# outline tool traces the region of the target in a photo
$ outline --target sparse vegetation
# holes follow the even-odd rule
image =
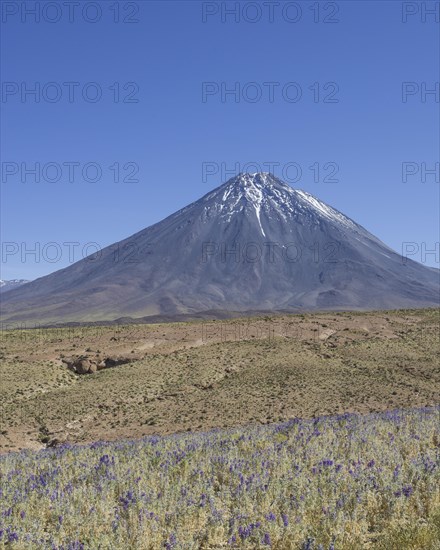
[[[85,447],[65,447],[33,453],[28,451],[0,457],[0,479],[2,487],[2,501],[0,513],[0,545],[26,549],[135,549],[146,550],[169,549],[272,548],[280,550],[328,549],[347,550],[366,548],[377,550],[437,550],[440,537],[440,407],[360,416],[347,414],[311,420],[296,420],[264,427],[252,427],[113,443],[94,443]]]
[[[373,313],[307,314],[297,316],[272,316],[270,322],[262,318],[154,325],[133,325],[1,332],[2,350],[6,358],[0,363],[0,431],[7,430],[7,436],[0,434],[0,445],[3,450],[40,449],[42,445],[39,430],[41,424],[47,428],[48,445],[55,439],[76,442],[90,442],[102,438],[113,439],[237,426],[250,423],[265,424],[295,417],[310,417],[348,412],[366,413],[409,406],[431,406],[440,403],[440,369],[438,365],[440,329],[438,309]],[[72,342],[77,342],[77,355],[87,355],[86,348],[102,350],[103,356],[134,357],[129,363],[84,376],[75,374],[60,360],[68,355]],[[118,342],[112,339],[117,332]]]

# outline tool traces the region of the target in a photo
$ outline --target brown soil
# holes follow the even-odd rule
[[[440,403],[440,326],[438,309],[361,313],[331,313],[277,316],[216,321],[7,331],[1,332],[0,397],[0,453],[24,448],[37,449],[65,441],[73,443],[136,437],[256,423],[266,423],[296,417],[311,417],[348,411],[361,413],[414,406],[434,405]],[[60,359],[79,355],[90,357],[120,357],[132,359],[129,363],[90,374],[75,374]]]

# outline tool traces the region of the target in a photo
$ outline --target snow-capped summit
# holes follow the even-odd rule
[[[321,309],[385,309],[439,305],[439,271],[401,257],[361,226],[337,210],[304,191],[296,190],[269,173],[238,174],[199,199],[161,221],[103,250],[98,258],[90,257],[8,293],[3,298],[2,316],[7,321],[37,320],[41,323],[112,320],[123,317],[168,316],[220,311],[291,311]]]
[[[213,206],[228,222],[236,212],[245,212],[252,206],[259,223],[263,237],[265,233],[261,223],[261,211],[265,213],[270,220],[278,217],[286,221],[295,217],[308,216],[311,223],[316,222],[323,216],[348,230],[357,230],[362,228],[356,224],[348,217],[304,191],[294,189],[270,173],[264,172],[260,173],[243,173],[231,179],[204,198],[209,202],[215,201]]]
[[[20,286],[30,281],[23,279],[1,280],[0,278],[0,292],[2,293],[11,290]]]

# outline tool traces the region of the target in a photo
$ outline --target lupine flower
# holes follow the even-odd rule
[[[172,550],[170,549],[174,548],[177,543],[177,541],[176,537],[174,533],[172,533],[169,538],[169,539],[165,544],[165,548],[168,550]]]
[[[13,542],[18,541],[18,534],[15,532],[9,532],[8,535],[8,542]]]
[[[287,527],[294,546],[310,550],[334,550],[336,542],[326,543],[328,535],[343,533],[344,521],[353,514],[365,514],[368,493],[391,500],[390,520],[399,526],[401,511],[416,524],[422,513],[411,501],[432,503],[440,478],[437,438],[440,407],[428,409],[366,415],[343,415],[315,420],[299,420],[273,425],[150,438],[43,451],[35,455],[31,451],[0,456],[1,477],[4,482],[0,488],[0,545],[58,550],[79,550],[91,547],[131,548],[134,540],[156,539],[163,533],[162,548],[188,547],[203,539],[214,548],[211,534],[225,532],[221,546],[283,546]],[[314,535],[305,541],[298,541],[310,503],[319,502],[326,520],[326,533],[319,531],[319,514],[311,518],[310,533]],[[72,513],[80,500],[88,519],[79,526],[80,517]],[[352,545],[361,547],[365,534],[360,528],[359,539]],[[84,540],[74,539],[74,532],[85,532]],[[409,444],[414,450],[409,456],[402,452]],[[389,445],[389,434],[396,434],[394,445]],[[415,444],[415,429],[421,442]],[[67,513],[70,521],[62,521]],[[238,439],[244,443],[237,447]]]

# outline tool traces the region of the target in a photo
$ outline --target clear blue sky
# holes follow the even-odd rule
[[[60,14],[40,1],[40,22],[21,11],[20,3],[3,1],[1,51],[2,81],[10,84],[2,92],[1,151],[4,170],[18,166],[19,174],[5,175],[1,183],[2,207],[2,278],[36,278],[68,265],[71,260],[64,242],[78,242],[73,259],[81,259],[81,248],[91,241],[106,246],[160,220],[222,183],[221,164],[229,170],[254,162],[266,171],[264,162],[280,163],[273,173],[283,177],[283,167],[294,180],[290,162],[302,166],[302,178],[291,185],[308,191],[356,220],[400,253],[403,242],[425,243],[431,249],[439,239],[439,184],[431,174],[423,183],[419,173],[402,182],[402,162],[425,163],[429,170],[439,161],[439,103],[434,94],[423,96],[423,89],[432,89],[439,80],[439,26],[433,15],[421,14],[422,3],[408,3],[406,21],[402,21],[401,1],[360,1],[320,2],[299,2],[302,12],[282,11],[285,1],[273,6],[273,22],[264,2],[259,15],[251,3],[236,17],[227,14],[223,23],[221,9],[233,7],[234,2],[205,3],[204,10],[219,12],[202,18],[203,1],[119,2],[120,16],[140,20],[136,23],[114,23],[114,2],[100,2],[102,16],[94,23],[84,20],[98,17],[91,8],[82,16],[83,1],[70,22],[66,6]],[[31,175],[21,183],[23,161],[26,165],[69,162],[98,163],[103,172],[101,180],[93,184],[77,173],[72,183],[65,166],[59,182],[46,181],[55,174],[49,169],[38,184]],[[122,177],[129,174],[121,167],[129,161],[139,165],[138,182],[114,182],[110,165],[120,162]],[[203,83],[210,82],[209,91],[237,85],[242,94],[237,103],[230,94],[222,101],[221,92],[202,98]],[[94,103],[82,99],[85,83],[96,82],[102,92],[102,99]],[[324,164],[331,162],[340,166],[334,182],[322,182]],[[40,82],[39,104],[31,94],[20,100],[20,92],[35,85]],[[203,163],[218,163],[220,173],[203,177]],[[57,262],[46,261],[58,252],[44,247],[52,241],[63,251]],[[19,254],[35,247],[36,242],[44,251],[36,258]],[[408,88],[407,102],[402,102],[402,82],[416,82]],[[65,82],[78,82],[71,103]],[[309,167],[316,162],[322,167],[318,183]],[[113,102],[115,91],[108,88],[118,81],[121,101]],[[292,81],[301,87],[302,98],[292,103],[295,93]],[[135,104],[121,102],[134,89]],[[272,102],[266,82],[276,82]],[[435,256],[427,256],[424,263],[438,267]],[[62,95],[58,102],[48,102],[61,87]],[[334,85],[324,88],[327,82],[335,82],[340,90],[331,97]],[[339,99],[336,103],[323,103],[323,97]],[[250,101],[259,90],[263,93],[259,101]],[[93,86],[85,89],[91,99],[95,90]]]

